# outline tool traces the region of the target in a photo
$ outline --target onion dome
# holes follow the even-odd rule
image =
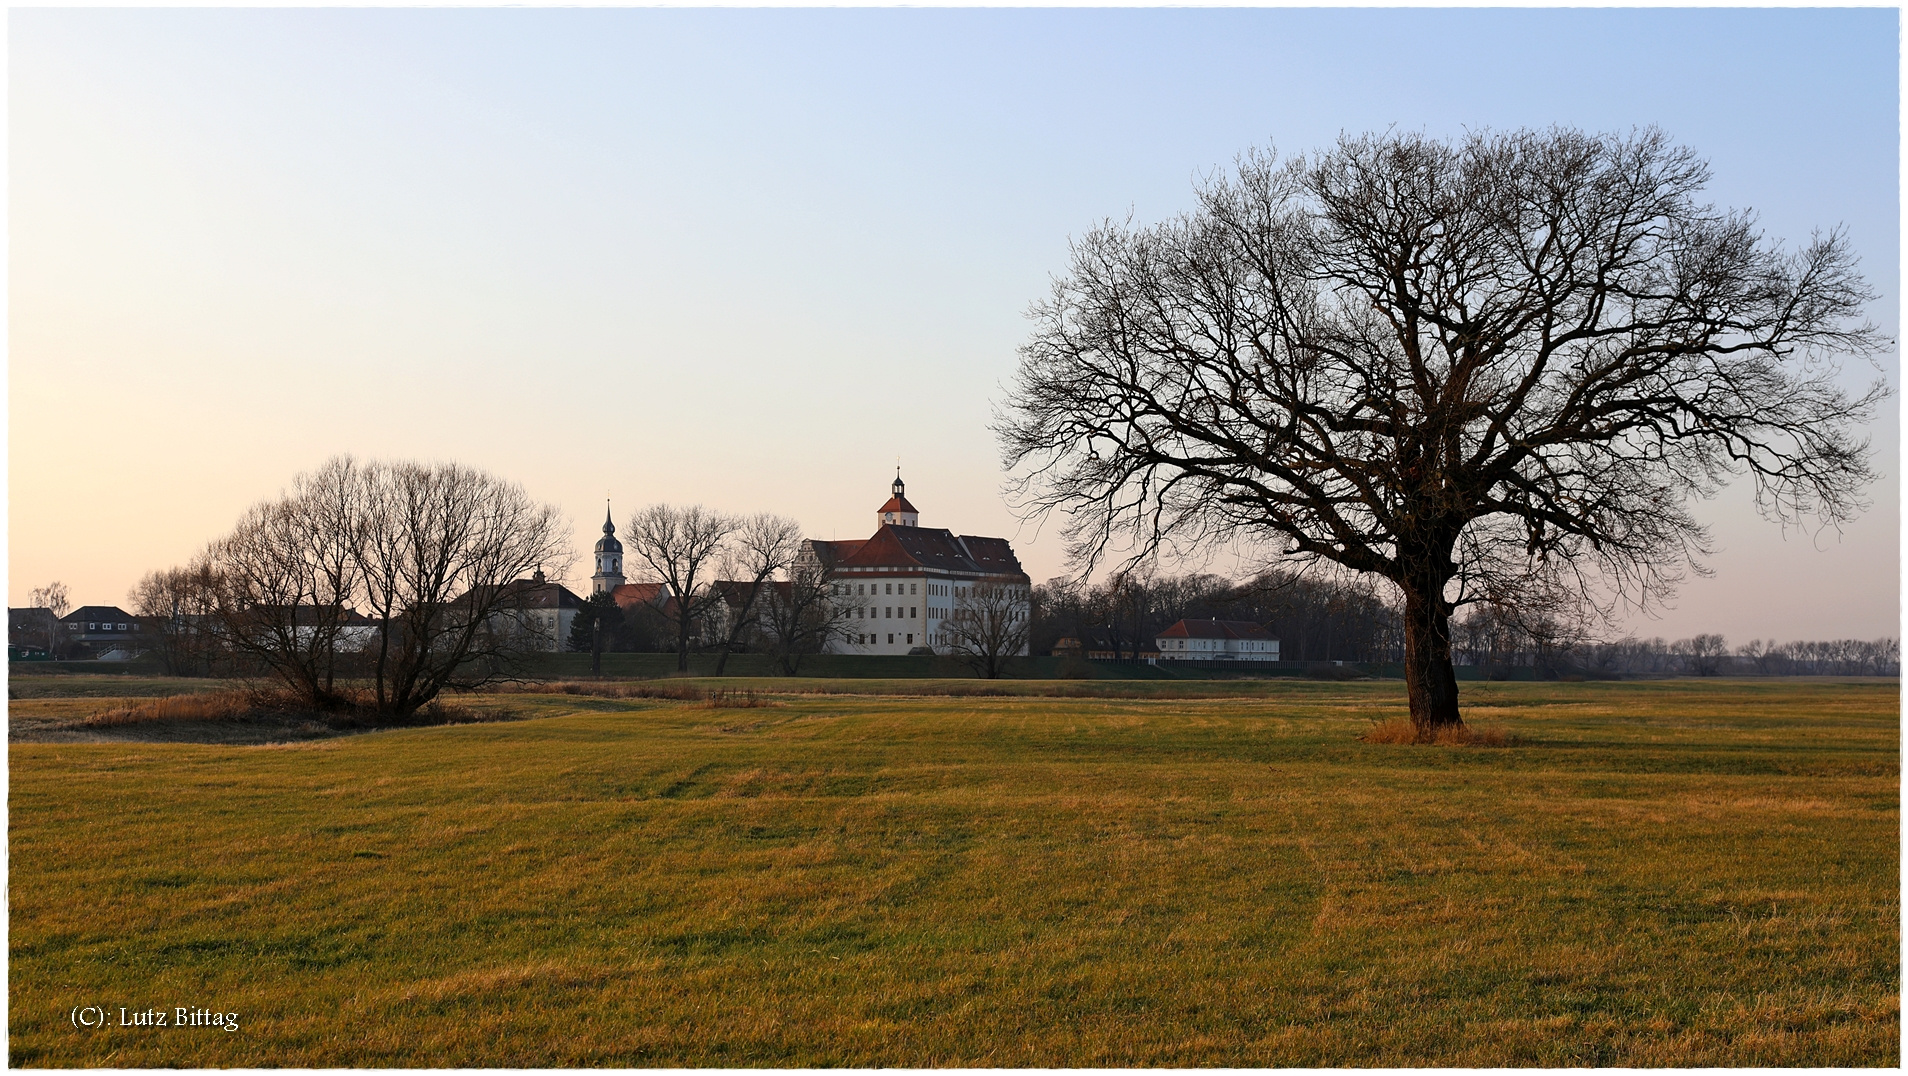
[[[615,531],[614,523],[610,516],[610,510],[606,507],[606,517],[603,527],[603,537],[598,540],[594,548],[595,553],[612,553],[621,554],[623,550],[621,543],[614,535]]]

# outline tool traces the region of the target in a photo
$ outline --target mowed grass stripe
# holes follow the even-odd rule
[[[493,699],[532,720],[375,734],[270,748],[154,744],[12,746],[12,1062],[33,1065],[723,1065],[1892,1064],[1899,1054],[1897,693],[1892,683],[1466,684],[1474,720],[1503,724],[1526,743],[1510,749],[1378,747],[1353,738],[1402,704],[1397,684],[1291,685],[1291,692],[1212,700],[778,695],[773,706],[727,710],[651,700],[522,695]],[[71,1029],[67,1010],[86,1003],[207,1006],[242,1013],[242,1032]]]

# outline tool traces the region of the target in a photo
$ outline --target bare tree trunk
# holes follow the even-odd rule
[[[1441,728],[1463,725],[1458,706],[1458,690],[1452,661],[1449,612],[1443,599],[1441,581],[1429,596],[1406,590],[1404,620],[1405,644],[1405,675],[1411,720],[1420,733],[1429,733]]]

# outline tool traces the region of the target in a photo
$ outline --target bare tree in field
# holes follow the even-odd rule
[[[1860,317],[1871,294],[1844,233],[1819,234],[1792,252],[1760,235],[1751,215],[1705,204],[1706,164],[1653,129],[1623,137],[1554,129],[1473,135],[1451,144],[1409,132],[1344,138],[1319,156],[1281,162],[1256,151],[1200,190],[1196,211],[1150,228],[1108,222],[1074,243],[1072,269],[1032,311],[1035,328],[996,430],[1027,510],[1065,512],[1072,553],[1085,569],[1128,542],[1136,554],[1238,539],[1384,577],[1402,594],[1409,711],[1422,732],[1462,722],[1449,650],[1453,609],[1479,599],[1515,605],[1531,592],[1648,602],[1665,595],[1706,552],[1706,534],[1683,506],[1746,472],[1765,513],[1782,520],[1851,518],[1872,475],[1858,430],[1883,394],[1880,384],[1853,398],[1836,384],[1836,356],[1871,354],[1888,343]]]
[[[743,519],[720,551],[720,573],[729,584],[732,594],[728,611],[728,619],[715,670],[717,676],[724,675],[727,659],[748,633],[756,627],[766,594],[778,573],[784,572],[794,564],[802,549],[800,523],[764,512]]]
[[[188,566],[147,573],[128,593],[134,612],[146,620],[156,638],[154,652],[169,675],[200,676],[209,673],[217,654],[212,619],[218,608],[217,580],[203,561]]]
[[[845,636],[851,607],[835,600],[834,588],[839,585],[831,581],[825,570],[808,558],[799,558],[785,571],[786,579],[771,582],[764,588],[762,622],[769,646],[785,675],[796,676],[802,657],[824,651],[828,643]]]
[[[535,568],[567,564],[567,533],[557,510],[534,502],[517,485],[459,464],[368,463],[342,456],[296,481],[293,492],[249,510],[232,534],[211,546],[198,567],[216,582],[217,605],[211,620],[221,642],[263,664],[316,708],[341,708],[355,704],[343,680],[366,677],[378,713],[404,717],[431,702],[447,688],[474,686],[508,672],[510,661],[531,645],[532,633],[521,622],[512,582]]]
[[[966,584],[957,584],[950,615],[939,623],[943,649],[985,678],[998,678],[1010,658],[1021,655],[1027,644],[1031,623],[1027,613],[1027,588],[1016,584],[980,580]]]
[[[671,619],[675,630],[678,671],[687,672],[689,648],[698,626],[722,599],[718,591],[709,585],[731,535],[742,525],[740,519],[697,506],[683,508],[659,503],[636,512],[629,521],[625,541],[629,553],[646,565],[654,580],[667,584],[675,604]]]
[[[60,619],[70,611],[70,596],[63,582],[55,581],[42,587],[32,589],[29,594],[29,606],[47,610],[45,629],[48,658],[58,658],[64,640],[60,638]]]

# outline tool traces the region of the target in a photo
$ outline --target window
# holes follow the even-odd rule
[[[894,640],[894,636],[891,632],[887,636],[887,640],[889,644],[892,644]]]
[[[884,584],[884,593],[892,594],[893,590],[893,584]]]
[[[917,617],[917,607],[909,607],[909,618],[912,619]]]
[[[856,584],[856,594],[860,596],[863,592],[861,584]]]
[[[918,594],[918,586],[915,584],[909,584],[909,594]]]
[[[89,622],[87,625],[87,631],[94,631],[98,630],[98,624],[95,622]]]
[[[909,633],[906,637],[906,642],[911,645],[913,641],[913,635]]]
[[[892,607],[883,607],[884,618],[892,618],[893,612]]]

